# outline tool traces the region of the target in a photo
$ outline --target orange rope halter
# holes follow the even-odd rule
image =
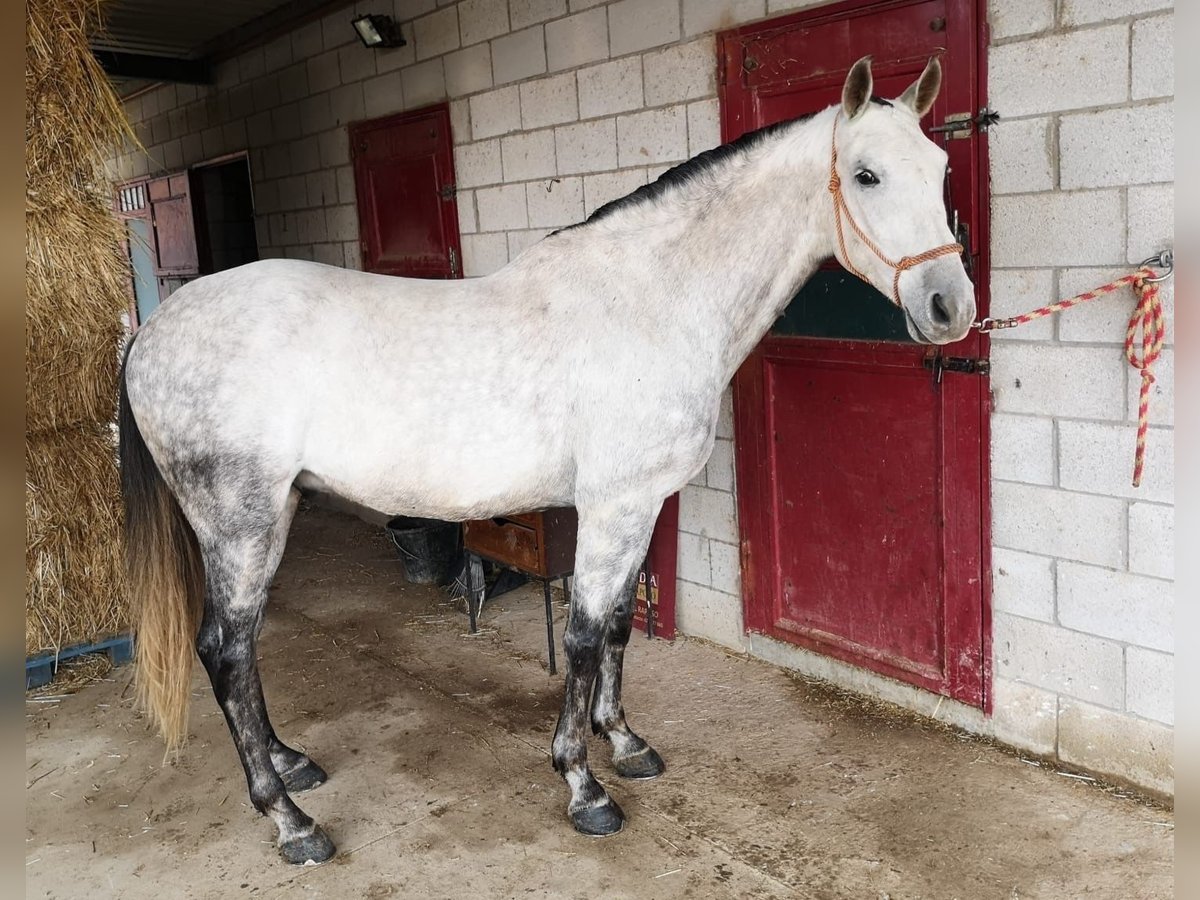
[[[839,115],[835,115],[832,138],[829,190],[833,200],[836,227],[841,264],[854,275],[869,283],[867,276],[850,262],[843,231],[842,218],[843,214],[857,236],[885,265],[894,270],[892,289],[892,300],[896,306],[902,307],[898,289],[900,276],[903,272],[920,264],[952,253],[961,254],[964,248],[958,243],[946,244],[913,256],[905,256],[897,261],[890,260],[856,222],[847,204],[841,188],[841,180],[837,170],[837,153],[836,134]]]
[[[1147,266],[1148,260],[1133,273],[1114,280],[1097,288],[1011,318],[985,318],[974,326],[982,332],[1015,327],[1109,294],[1127,285],[1132,286],[1139,299],[1128,323],[1124,345],[1125,354],[1131,366],[1139,371],[1141,379],[1133,477],[1133,487],[1140,486],[1144,465],[1150,388],[1154,381],[1152,367],[1161,354],[1165,333],[1164,317],[1157,283],[1165,278]],[[1140,344],[1140,356],[1135,344]]]

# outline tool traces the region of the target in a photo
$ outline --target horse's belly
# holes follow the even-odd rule
[[[487,428],[453,437],[438,428],[431,434],[415,427],[410,435],[358,434],[353,442],[332,434],[329,440],[311,440],[304,459],[304,472],[311,485],[360,505],[392,515],[410,515],[458,521],[572,503],[570,468],[562,453],[545,441],[487,434]]]

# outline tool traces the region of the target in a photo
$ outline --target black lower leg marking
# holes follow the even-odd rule
[[[591,710],[593,732],[603,736],[613,747],[612,763],[617,774],[625,778],[645,780],[657,777],[665,771],[665,764],[657,752],[628,727],[621,698],[621,693],[624,653],[631,634],[635,581],[629,588],[614,612],[603,650]]]

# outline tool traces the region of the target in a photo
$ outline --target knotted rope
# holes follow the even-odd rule
[[[1099,298],[1126,286],[1131,286],[1139,299],[1128,323],[1124,345],[1125,355],[1131,366],[1139,372],[1141,379],[1134,467],[1132,484],[1139,487],[1144,469],[1145,448],[1149,421],[1148,416],[1150,389],[1155,380],[1152,369],[1161,354],[1165,332],[1164,316],[1157,283],[1165,277],[1143,264],[1138,270],[1094,289],[1011,318],[986,318],[975,326],[982,332],[1015,327]]]

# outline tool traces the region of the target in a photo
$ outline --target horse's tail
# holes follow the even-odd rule
[[[136,683],[139,705],[151,714],[170,750],[180,747],[186,740],[191,677],[196,637],[203,612],[204,570],[199,546],[193,531],[149,451],[133,415],[128,398],[126,374],[132,339],[126,351],[120,375],[119,424],[121,485],[125,508],[125,548],[128,583],[136,643]]]

